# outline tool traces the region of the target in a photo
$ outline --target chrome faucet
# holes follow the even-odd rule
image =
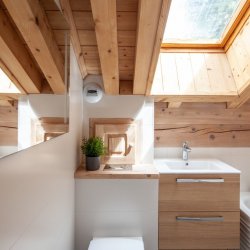
[[[191,148],[189,147],[187,142],[185,142],[183,143],[182,152],[182,158],[184,161],[188,161],[188,153],[191,152]]]

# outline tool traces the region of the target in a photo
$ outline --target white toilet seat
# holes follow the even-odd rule
[[[106,238],[93,238],[93,239],[90,243],[88,250],[144,250],[144,246],[143,242],[142,237],[108,237]]]

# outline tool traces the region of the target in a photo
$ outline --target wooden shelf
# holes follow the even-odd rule
[[[159,179],[159,172],[152,166],[154,165],[147,164],[143,165],[146,168],[142,168],[142,166],[138,165],[138,168],[140,168],[140,170],[136,170],[126,171],[128,170],[120,171],[115,171],[103,170],[104,166],[105,165],[101,165],[100,169],[95,171],[87,171],[82,165],[76,170],[75,175],[75,179]]]

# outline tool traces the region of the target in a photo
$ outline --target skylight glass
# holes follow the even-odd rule
[[[242,0],[172,0],[169,15],[166,26],[164,34],[163,43],[218,43],[237,8]]]
[[[0,69],[0,93],[20,93],[20,91],[18,89],[5,73],[3,72],[1,68]]]

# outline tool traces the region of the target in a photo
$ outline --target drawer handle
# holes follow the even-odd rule
[[[217,216],[219,217],[176,217],[176,221],[181,221],[196,222],[223,222],[224,220],[225,219],[221,216]]]
[[[223,178],[213,179],[181,179],[177,178],[176,181],[178,183],[224,183],[224,179]]]

